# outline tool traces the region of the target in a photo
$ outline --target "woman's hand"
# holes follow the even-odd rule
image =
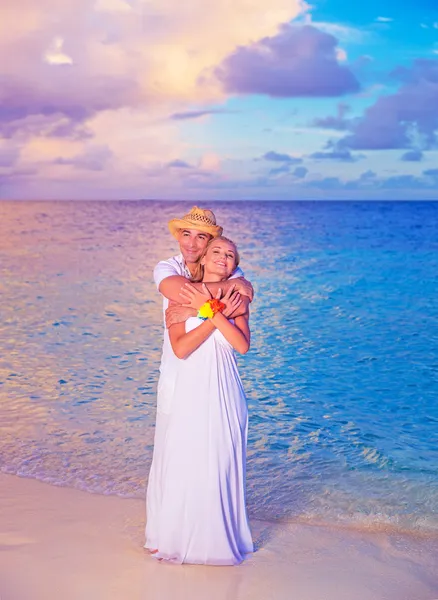
[[[212,298],[212,296],[207,287],[203,282],[202,287],[202,291],[198,291],[192,284],[186,283],[179,294],[182,298],[182,306],[189,307],[199,310],[203,304]],[[220,298],[221,290],[219,289],[216,297]]]
[[[236,286],[232,285],[224,296],[221,300],[226,306],[222,313],[226,318],[230,317],[242,302],[241,296],[238,290],[235,290]]]

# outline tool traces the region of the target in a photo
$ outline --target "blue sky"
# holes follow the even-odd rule
[[[263,199],[438,199],[438,10],[431,1],[345,3],[338,0],[327,0],[308,5],[300,0],[271,0],[268,11],[265,2],[237,0],[232,7],[224,0],[213,3],[191,0],[182,7],[174,0],[168,2],[133,0],[66,1],[60,8],[55,0],[44,0],[23,16],[20,6],[26,0],[18,0],[0,29],[2,50],[12,59],[0,68],[3,85],[0,113],[0,197],[5,198],[64,198]]]

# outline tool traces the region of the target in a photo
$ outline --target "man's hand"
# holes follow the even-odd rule
[[[242,303],[240,293],[236,290],[234,286],[231,286],[227,292],[221,300],[225,304],[225,308],[222,313],[225,317],[229,318],[237,309]]]
[[[242,277],[239,278],[235,278],[231,280],[235,286],[235,291],[238,291],[242,295],[249,297],[251,303],[254,296],[254,290],[252,285],[249,281]]]
[[[249,311],[250,303],[249,297],[245,296],[240,296],[241,301],[237,307],[233,312],[228,318],[234,319],[239,316],[248,315],[249,315]]]
[[[166,329],[169,329],[173,325],[178,323],[185,322],[189,318],[197,315],[197,311],[192,308],[183,306],[175,303],[171,303],[165,312]]]

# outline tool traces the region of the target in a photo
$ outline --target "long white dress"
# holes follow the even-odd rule
[[[217,329],[203,344],[186,359],[179,361],[169,414],[160,416],[163,420],[157,432],[148,488],[148,518],[146,547],[159,550],[154,557],[177,563],[220,565],[234,565],[240,563],[246,555],[254,550],[245,505],[246,446],[248,417],[246,400],[233,348]],[[190,331],[203,322],[194,316],[186,321],[186,331]]]

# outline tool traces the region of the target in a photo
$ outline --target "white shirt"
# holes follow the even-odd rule
[[[160,262],[156,266],[153,273],[155,283],[158,289],[162,281],[168,277],[177,275],[185,277],[189,279],[191,275],[182,255],[181,254]],[[168,329],[164,326],[164,337],[163,348],[160,367],[160,372],[162,376],[166,372],[166,378],[171,376],[176,371],[175,367],[179,359],[175,355],[172,349],[169,337]],[[228,279],[243,277],[244,273],[238,266]],[[169,304],[169,300],[163,296],[163,320],[165,317],[165,312]]]

